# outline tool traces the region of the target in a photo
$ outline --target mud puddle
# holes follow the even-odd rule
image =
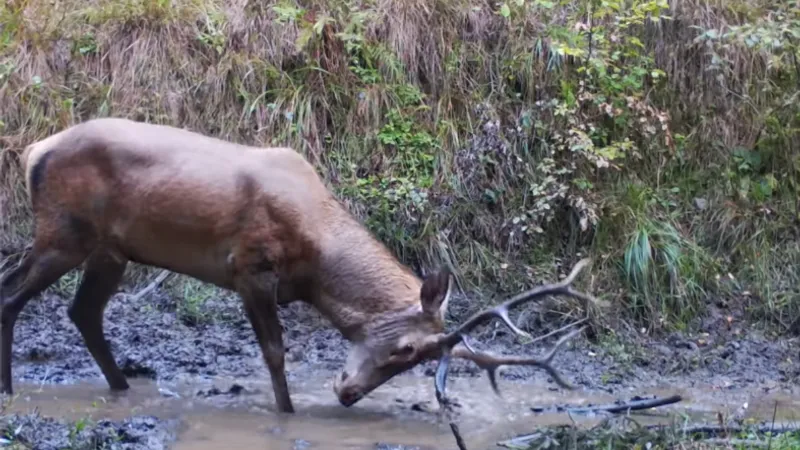
[[[146,380],[134,380],[128,392],[112,395],[101,381],[62,385],[19,384],[14,401],[7,407],[6,415],[19,417],[36,412],[43,417],[57,418],[67,423],[90,420],[136,438],[128,429],[146,428],[138,432],[150,441],[134,440],[125,448],[215,449],[220,448],[259,449],[417,449],[421,450],[455,448],[448,423],[440,420],[430,378],[408,375],[397,377],[350,409],[338,404],[330,389],[330,377],[317,373],[291,385],[296,414],[275,414],[269,381],[218,378],[211,382],[182,382],[162,383]],[[496,442],[529,432],[536,427],[574,423],[588,427],[603,419],[601,415],[571,415],[566,412],[535,413],[536,407],[544,405],[568,405],[572,407],[612,403],[621,396],[601,393],[551,391],[546,386],[529,383],[505,382],[502,399],[497,397],[483,378],[461,378],[453,380],[448,389],[459,413],[457,421],[470,449],[497,449]],[[678,413],[692,421],[713,421],[717,412],[736,409],[744,402],[750,402],[748,417],[770,420],[777,401],[777,420],[796,420],[800,414],[800,397],[738,392],[729,396],[707,388],[679,389],[663,386],[648,390],[647,395],[665,396],[679,394],[685,400],[672,406],[633,415],[640,424],[667,423]],[[49,432],[50,436],[33,434],[33,448],[60,448],[58,444],[48,445],[59,433]]]

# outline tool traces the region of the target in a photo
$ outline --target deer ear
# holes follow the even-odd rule
[[[446,268],[441,268],[428,276],[424,281],[421,288],[420,297],[423,310],[426,314],[433,315],[437,315],[443,320],[446,312],[451,291],[451,276],[450,271]]]

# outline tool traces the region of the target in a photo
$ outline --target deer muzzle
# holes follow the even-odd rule
[[[340,403],[345,407],[349,407],[358,402],[365,394],[361,388],[355,384],[352,383],[352,378],[350,383],[347,382],[348,378],[348,374],[346,371],[342,371],[334,380],[334,391],[338,398]]]
[[[349,407],[358,402],[364,396],[360,392],[353,390],[347,390],[341,392],[337,394],[340,404],[346,407]]]

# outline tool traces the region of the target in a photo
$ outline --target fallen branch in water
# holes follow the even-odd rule
[[[156,278],[147,286],[135,294],[131,296],[132,300],[136,301],[140,300],[145,297],[163,282],[172,273],[167,270],[162,270]]]
[[[530,434],[518,436],[507,440],[503,441],[497,443],[498,446],[513,449],[521,449],[528,448],[530,442],[542,436],[542,433],[539,432]]]
[[[638,400],[620,404],[604,405],[576,408],[568,408],[567,411],[573,413],[606,412],[615,414],[647,409],[673,404],[682,401],[681,395],[674,395],[666,398],[657,398],[642,400]]]
[[[643,410],[676,403],[682,401],[682,397],[679,394],[664,398],[657,398],[636,400],[619,404],[603,405],[591,406],[587,407],[563,408],[559,407],[558,411],[564,411],[571,413],[583,414],[595,412],[605,412],[614,414],[625,413],[636,410]],[[499,446],[515,449],[520,448],[526,448],[530,442],[541,437],[542,432],[537,432],[531,434],[523,435],[507,440],[498,443]],[[543,412],[545,408],[530,408],[535,412]]]
[[[466,446],[461,435],[457,424],[453,422],[450,422],[450,427],[453,434],[455,438],[457,446],[458,446],[459,450],[467,450]]]
[[[450,401],[437,389],[436,394],[437,401],[440,407],[440,413],[448,416],[450,428],[454,436],[459,450],[468,450],[464,441],[457,424],[452,419],[453,412]],[[436,376],[442,378],[442,386],[446,381],[443,376],[446,372],[446,368],[450,360],[450,356],[449,353],[444,355],[440,361],[437,369]]]
[[[681,395],[674,395],[666,398],[638,399],[627,402],[583,407],[557,407],[555,411],[579,414],[584,414],[596,412],[605,412],[614,414],[647,409],[663,406],[676,403],[682,401]],[[538,413],[547,411],[545,408],[537,407],[532,407],[531,410]]]

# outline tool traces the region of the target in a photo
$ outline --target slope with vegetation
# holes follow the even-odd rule
[[[797,1],[739,0],[509,0],[489,3],[475,0],[280,0],[70,0],[55,2],[12,0],[0,4],[0,165],[0,246],[8,255],[22,250],[31,232],[30,214],[18,165],[18,153],[28,143],[82,120],[111,115],[174,125],[242,143],[292,146],[307,156],[346,203],[405,262],[421,267],[444,261],[457,268],[463,289],[486,293],[515,291],[565,272],[581,253],[594,256],[592,290],[604,293],[616,313],[606,316],[653,329],[680,329],[714,300],[742,306],[752,317],[791,331],[799,314],[797,265],[800,261],[800,241],[796,238],[800,164],[798,146],[800,5]]]

